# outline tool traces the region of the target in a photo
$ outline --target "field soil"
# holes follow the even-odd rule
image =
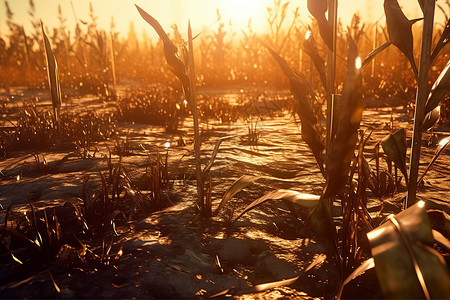
[[[62,210],[68,202],[79,204],[83,191],[83,180],[88,174],[87,192],[91,193],[100,186],[99,172],[107,170],[106,158],[116,142],[126,141],[127,151],[121,161],[135,178],[144,173],[149,160],[155,159],[157,151],[164,157],[167,153],[170,182],[164,193],[164,208],[143,218],[120,223],[117,227],[118,234],[107,238],[114,241],[110,253],[118,253],[122,247],[123,253],[112,265],[98,267],[88,272],[75,269],[67,270],[63,263],[56,261],[46,270],[28,274],[9,255],[1,254],[0,298],[206,298],[222,292],[220,297],[231,296],[238,298],[267,299],[288,298],[303,299],[328,298],[338,289],[334,267],[326,262],[304,271],[311,262],[325,251],[324,244],[306,224],[307,209],[299,211],[299,218],[294,218],[287,208],[277,202],[268,202],[245,214],[235,224],[231,222],[248,204],[272,190],[291,189],[304,193],[320,195],[325,183],[312,154],[301,138],[300,125],[287,111],[269,111],[257,122],[258,142],[255,146],[247,143],[248,122],[240,120],[230,125],[211,120],[202,123],[202,156],[207,163],[218,138],[224,138],[212,169],[212,202],[214,210],[231,184],[243,174],[263,176],[232,198],[222,211],[207,221],[199,217],[195,204],[196,186],[193,155],[193,132],[191,119],[186,119],[179,133],[167,134],[162,127],[139,124],[120,123],[116,125],[119,134],[109,140],[96,143],[96,150],[90,152],[90,157],[82,158],[76,152],[62,151],[29,151],[13,152],[11,157],[0,161],[0,222],[4,222],[7,207],[13,202],[11,218],[29,209],[28,202],[30,198],[36,208],[52,207]],[[401,107],[369,109],[364,111],[362,128],[373,132],[365,149],[368,160],[373,166],[374,146],[392,129],[406,128],[410,144],[412,124]],[[448,166],[450,150],[444,150],[418,190],[418,197],[426,201],[430,207],[439,207],[449,213],[450,173]],[[382,220],[389,214],[399,212],[406,193],[404,179],[394,196],[376,197],[369,192],[368,208],[374,219]],[[368,272],[346,288],[344,296],[348,298],[382,298],[374,272]],[[437,140],[450,134],[447,128],[442,127],[424,135],[420,169],[422,173],[433,156]],[[114,104],[91,97],[73,98],[64,109],[81,110],[113,110]],[[255,285],[291,278],[300,276],[296,283],[259,292]],[[37,170],[34,153],[45,159],[50,168]],[[49,100],[39,100],[42,109],[51,109]],[[338,218],[341,205],[336,201],[333,214]],[[61,292],[55,289],[49,274],[53,277]],[[119,156],[112,155],[113,162],[118,162]],[[168,141],[171,147],[164,148]]]

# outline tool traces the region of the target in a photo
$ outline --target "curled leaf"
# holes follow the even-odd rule
[[[307,7],[309,11],[318,22],[319,30],[321,36],[323,40],[329,49],[332,50],[332,31],[331,26],[325,15],[327,8],[327,0],[307,0]]]
[[[413,49],[413,45],[412,22],[405,16],[399,5],[397,0],[384,0],[384,7],[386,18],[387,27],[390,39],[390,40],[408,59],[413,69],[413,71],[416,77],[418,76],[418,70],[414,58]]]
[[[440,106],[438,106],[430,112],[425,116],[424,122],[422,127],[422,131],[426,131],[430,129],[439,121],[440,117]]]
[[[233,223],[237,221],[242,215],[269,200],[279,200],[288,201],[293,203],[302,207],[310,208],[314,208],[317,204],[319,202],[320,196],[309,194],[300,193],[296,191],[290,190],[285,190],[282,189],[270,192],[264,196],[259,198],[246,207],[234,220]]]
[[[392,298],[415,299],[419,298],[446,299],[450,298],[450,275],[444,260],[440,254],[431,247],[434,242],[430,220],[427,215],[424,201],[420,201],[415,205],[393,217],[387,222],[367,234],[375,262],[375,268],[380,285],[386,298]]]
[[[344,288],[347,284],[367,271],[375,267],[375,263],[373,258],[369,258],[364,262],[357,268],[345,279],[341,285],[338,295],[337,299],[341,299],[342,293]]]
[[[422,181],[424,177],[437,159],[445,148],[450,144],[450,137],[446,137],[439,142],[438,146],[435,151],[435,154],[427,167],[422,175],[418,181],[418,185]]]
[[[431,91],[429,95],[425,109],[425,113],[429,113],[438,106],[440,102],[447,94],[450,90],[450,59],[446,66],[440,74],[433,85]]]
[[[405,177],[406,182],[408,182],[408,177],[406,165],[406,148],[407,150],[406,141],[406,132],[404,128],[390,134],[384,138],[381,142],[382,147],[384,152],[390,160],[392,160],[400,170]]]
[[[389,47],[392,43],[393,42],[387,41],[370,52],[367,56],[362,63],[362,65],[361,69],[364,70],[366,66],[370,64],[375,57],[377,55],[384,50]]]
[[[438,42],[435,48],[432,53],[431,58],[431,63],[433,62],[440,52],[450,41],[450,18],[449,18]]]
[[[173,43],[167,35],[158,21],[142,9],[137,5],[135,5],[142,18],[149,24],[153,27],[163,42],[164,46],[164,51],[166,60],[169,66],[171,71],[176,75],[181,82],[186,95],[189,97],[191,96],[190,91],[190,82],[189,78],[187,74],[185,65],[177,55],[178,50],[177,46]]]
[[[243,175],[231,185],[225,193],[219,205],[215,211],[214,214],[215,216],[221,208],[236,194],[243,189],[260,178],[262,178],[258,176],[246,175]]]

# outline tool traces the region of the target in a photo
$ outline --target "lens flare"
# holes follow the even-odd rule
[[[309,30],[308,29],[305,35],[305,40],[308,40],[311,36],[312,32]]]
[[[362,66],[362,61],[360,57],[358,56],[355,61],[355,66],[357,70],[360,70]]]

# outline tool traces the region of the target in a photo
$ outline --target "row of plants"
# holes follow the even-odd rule
[[[432,53],[431,48],[433,34],[435,1],[419,1],[424,14],[420,66],[416,66],[413,51],[412,22],[406,18],[396,0],[388,0],[384,2],[389,40],[371,52],[364,61],[359,56],[354,32],[349,30],[346,40],[348,45],[347,70],[338,95],[335,82],[339,75],[336,71],[337,44],[337,1],[308,1],[308,9],[318,22],[321,37],[328,48],[328,65],[323,62],[311,31],[307,34],[304,46],[322,80],[327,105],[325,129],[321,129],[323,114],[314,103],[317,99],[316,93],[302,73],[290,67],[287,61],[268,46],[266,47],[289,80],[292,93],[298,103],[296,111],[302,123],[302,137],[310,148],[325,179],[325,185],[322,195],[310,195],[288,190],[274,191],[254,201],[237,216],[235,221],[248,211],[269,200],[281,200],[295,205],[287,205],[293,212],[300,207],[311,208],[308,224],[322,239],[326,247],[326,256],[337,271],[338,288],[333,296],[340,298],[346,284],[369,269],[375,267],[382,290],[387,297],[414,298],[447,298],[450,281],[449,271],[441,255],[430,248],[436,242],[448,247],[450,242],[439,232],[432,230],[424,201],[417,202],[416,194],[422,131],[432,127],[438,118],[432,116],[439,113],[438,105],[449,91],[449,77],[448,66],[442,70],[431,90],[427,86],[431,64],[448,42],[450,27],[446,27]],[[392,162],[403,174],[408,193],[403,204],[404,211],[381,222],[374,220],[367,209],[367,187],[371,188],[378,195],[387,184],[381,182],[379,158],[376,157],[376,173],[372,171],[364,154],[364,148],[368,139],[363,131],[359,131],[363,111],[362,94],[363,85],[362,71],[376,56],[391,45],[395,46],[408,58],[416,83],[417,93],[410,165],[408,172],[406,164],[406,136],[404,128],[391,134],[380,142],[386,156],[388,169],[392,171]],[[198,133],[195,74],[192,36],[189,30],[187,48],[178,49],[155,19],[137,6],[141,15],[157,32],[165,46],[165,57],[172,71],[182,83],[184,92],[194,116],[194,130]],[[210,170],[219,146],[219,141],[209,164],[203,173],[199,155],[200,142],[196,133],[195,148],[197,179],[197,205],[202,216],[210,218],[212,204],[204,199],[205,172]],[[224,195],[216,213],[239,191],[260,177],[246,175],[237,180]],[[254,287],[256,291],[297,282],[300,276],[291,279]],[[342,205],[341,221],[333,219],[331,211],[337,199]],[[449,138],[442,140],[430,165],[450,142]],[[390,171],[386,177],[399,184]],[[425,120],[434,120],[429,124],[424,124]],[[324,16],[328,10],[328,19]]]
[[[396,0],[385,0],[385,9],[389,40],[371,52],[364,60],[360,59],[357,43],[358,32],[349,29],[345,39],[338,35],[336,8],[338,1],[308,1],[308,8],[318,24],[318,29],[309,31],[302,45],[320,79],[316,83],[307,81],[308,76],[295,68],[270,45],[266,45],[267,52],[285,74],[296,102],[294,111],[300,119],[303,140],[310,148],[324,179],[324,188],[321,195],[310,195],[288,190],[274,191],[254,201],[237,216],[235,221],[250,210],[269,200],[280,200],[287,203],[295,216],[298,209],[310,208],[308,224],[326,245],[326,258],[334,268],[339,287],[328,296],[340,298],[346,284],[369,269],[375,267],[382,290],[387,297],[426,298],[448,298],[449,272],[440,254],[433,250],[436,241],[448,248],[448,233],[432,230],[424,201],[417,202],[416,189],[423,177],[418,176],[418,159],[422,140],[421,133],[437,122],[438,106],[449,91],[449,63],[441,71],[432,88],[428,89],[429,73],[433,61],[447,44],[450,28],[447,24],[432,52],[434,1],[419,1],[424,12],[422,42],[419,68],[415,62],[412,35],[412,22],[405,17]],[[141,108],[158,98],[161,106],[156,108],[154,117],[164,117],[159,122],[165,124],[168,130],[175,130],[180,120],[188,114],[192,114],[194,139],[194,155],[197,190],[196,204],[199,215],[207,219],[219,213],[232,197],[259,177],[246,175],[237,180],[224,195],[214,213],[207,183],[222,140],[217,141],[210,158],[201,158],[200,113],[193,36],[189,26],[187,43],[175,44],[153,17],[137,6],[140,14],[157,32],[161,40],[168,65],[181,83],[184,97],[174,96],[179,99],[186,98],[187,107],[167,100],[178,93],[170,89],[126,98],[119,108],[120,115],[137,114],[132,108]],[[395,45],[408,59],[411,66],[408,70],[416,82],[417,93],[411,154],[409,171],[407,165],[407,146],[405,129],[394,132],[375,145],[374,168],[370,164],[364,150],[371,134],[360,130],[363,108],[363,72],[376,56],[388,49]],[[127,219],[139,212],[149,213],[162,207],[160,190],[167,185],[167,163],[157,153],[156,162],[141,179],[145,182],[150,181],[150,193],[143,193],[121,163],[124,147],[118,145],[119,162],[114,164],[110,155],[107,159],[108,169],[106,173],[99,172],[101,187],[91,197],[83,195],[82,206],[74,206],[73,210],[83,234],[91,231],[93,236],[114,230],[116,219]],[[11,249],[12,236],[42,250],[42,244],[50,248],[43,252],[51,258],[61,257],[62,249],[74,249],[75,257],[82,262],[87,252],[86,242],[78,241],[77,245],[61,242],[61,218],[44,210],[43,222],[38,220],[32,201],[25,225],[8,224],[8,212],[2,234],[3,245],[12,259],[23,263]],[[62,139],[68,123],[60,112],[61,94],[56,61],[45,33],[43,33],[47,58],[47,68],[54,109],[41,118],[33,105],[24,112],[30,123],[20,128],[25,132],[23,140],[28,142],[37,130],[26,131],[42,127]],[[397,168],[403,176],[408,193],[400,214],[382,220],[373,218],[367,209],[368,189],[379,196],[394,192],[400,185]],[[347,46],[346,72],[340,73],[338,47],[345,42]],[[100,258],[102,262],[120,257],[119,253],[110,256],[112,243],[103,242]],[[296,277],[291,279],[255,287],[255,291],[294,283],[302,278]],[[427,171],[450,142],[448,138],[441,141]],[[327,65],[315,39],[319,34],[328,52]],[[341,218],[332,218],[331,210],[337,201],[342,204]],[[249,126],[249,142],[257,142],[256,125]],[[88,122],[90,132],[98,133],[101,126]],[[387,161],[385,170],[380,163],[381,156]],[[81,136],[86,139],[87,128],[83,128]],[[322,103],[326,104],[326,111],[322,111]],[[380,145],[385,155],[380,156]],[[128,115],[127,119],[141,117]]]
[[[60,79],[63,86],[75,89],[82,93],[93,93],[109,98],[114,97],[117,83],[130,78],[137,83],[152,84],[156,82],[169,85],[172,80],[166,71],[166,64],[161,58],[164,52],[164,44],[160,41],[154,42],[144,33],[142,39],[131,24],[127,36],[120,33],[112,18],[109,30],[101,29],[91,4],[88,20],[82,20],[75,15],[76,24],[74,29],[68,29],[67,16],[63,16],[60,7],[58,11],[59,26],[51,31],[47,29],[53,49],[61,64]],[[195,56],[198,63],[196,75],[198,82],[207,87],[235,85],[288,87],[288,83],[276,65],[272,63],[269,53],[260,47],[262,41],[286,57],[304,73],[311,81],[318,93],[323,94],[320,84],[320,76],[309,63],[303,44],[304,37],[309,28],[302,17],[289,1],[275,0],[268,10],[267,16],[270,32],[265,35],[256,34],[250,21],[247,29],[243,31],[240,39],[218,12],[217,29],[207,32],[202,32],[195,38],[200,43],[198,52]],[[1,37],[0,48],[1,81],[4,87],[19,85],[42,88],[48,84],[43,79],[42,40],[34,2],[29,0],[29,14],[32,25],[31,33],[14,20],[14,14],[10,9],[6,0],[6,21],[9,31]],[[407,101],[411,102],[415,94],[409,84],[414,77],[405,67],[407,60],[402,57],[400,52],[389,48],[386,53],[380,54],[374,62],[371,71],[363,74],[364,82],[374,82],[365,89],[364,96],[370,101],[384,100],[398,94],[402,96],[405,91],[409,97]],[[349,28],[352,32],[361,53],[369,53],[374,44],[378,45],[388,40],[387,26],[381,23],[369,24],[363,23],[361,18],[356,14]],[[339,43],[346,35],[347,28],[341,23],[337,22],[337,57],[341,63],[346,54],[345,43]],[[181,36],[175,25],[169,35],[177,44],[182,44]],[[436,60],[437,69],[431,69],[432,77],[437,77],[437,71],[445,65],[445,57]],[[327,53],[327,47],[322,41],[318,41],[318,50],[321,57]],[[319,32],[317,20],[313,19],[311,29],[316,37]],[[346,72],[340,63],[335,66],[340,77]]]

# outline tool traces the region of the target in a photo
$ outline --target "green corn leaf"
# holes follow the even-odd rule
[[[406,182],[408,182],[408,177],[406,163],[406,151],[407,147],[406,142],[406,132],[404,128],[390,134],[384,138],[381,142],[382,147],[384,152],[390,160],[392,160],[400,170],[405,177]]]
[[[387,41],[370,52],[367,56],[362,63],[362,65],[361,69],[364,70],[366,66],[370,64],[375,57],[377,55],[384,50],[389,47],[392,43],[393,42]]]
[[[43,24],[41,21],[41,28],[43,36],[45,53],[46,54],[47,70],[48,77],[50,90],[51,90],[52,104],[55,109],[59,109],[61,106],[61,93],[60,84],[58,76],[58,68],[56,59],[51,48],[50,43],[44,30]]]
[[[425,113],[429,113],[437,107],[441,101],[450,91],[450,59],[446,66],[440,74],[433,85],[430,93],[428,99],[425,109]]]
[[[231,185],[225,193],[219,205],[215,211],[214,214],[215,216],[221,208],[225,206],[225,205],[233,196],[246,187],[250,184],[261,178],[261,177],[257,176],[247,175],[243,175]]]
[[[355,146],[358,139],[358,130],[361,121],[363,108],[362,103],[362,90],[361,67],[356,44],[349,35],[349,44],[347,68],[347,72],[344,82],[342,95],[336,105],[335,116],[337,117],[336,124],[335,135],[332,139],[328,160],[326,177],[327,183],[324,192],[323,198],[329,198],[339,194],[347,183],[351,160],[353,159]]]
[[[293,203],[299,206],[307,208],[313,208],[319,203],[320,196],[309,194],[300,193],[296,191],[290,190],[286,190],[280,189],[282,190],[278,190],[270,192],[264,196],[259,198],[246,207],[234,220],[233,223],[237,221],[242,215],[260,205],[269,200],[279,200],[288,201]]]
[[[450,18],[449,18],[438,42],[435,48],[432,53],[431,59],[431,63],[433,63],[433,62],[440,52],[450,41]]]
[[[375,262],[375,268],[380,285],[386,298],[417,299],[421,298],[436,299],[450,299],[450,274],[442,256],[432,248],[434,241],[430,220],[426,212],[425,203],[422,201],[393,217],[387,222],[367,234]]]
[[[413,71],[416,77],[418,76],[418,72],[413,53],[413,45],[412,22],[405,16],[398,3],[397,0],[384,0],[384,7],[386,18],[387,27],[390,39],[390,40],[408,59],[413,69]]]

